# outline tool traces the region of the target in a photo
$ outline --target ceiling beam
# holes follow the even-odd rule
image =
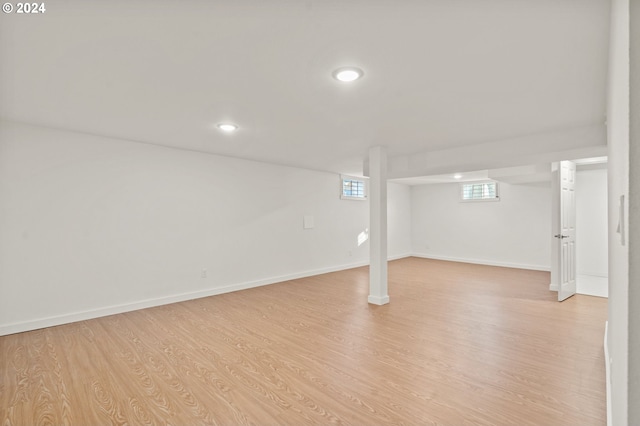
[[[607,152],[605,124],[579,127],[558,131],[524,136],[508,139],[435,151],[425,152],[409,155],[390,157],[388,165],[388,179],[403,178],[509,167],[535,164],[590,157],[604,156]],[[365,176],[368,173],[365,160]]]

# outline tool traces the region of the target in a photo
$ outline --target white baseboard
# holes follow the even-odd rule
[[[559,289],[559,288],[558,284],[554,283],[550,283],[549,288],[550,291],[556,291],[556,293]]]
[[[413,255],[410,253],[403,253],[403,254],[388,256],[388,261],[398,260],[404,258],[410,257]]]
[[[611,387],[611,365],[609,356],[608,339],[608,322],[609,321],[605,322],[604,345],[605,369],[606,393],[607,420],[607,426],[612,426],[613,423],[612,418],[612,410]]]
[[[190,300],[227,293],[297,279],[333,272],[360,267],[369,265],[369,261],[361,261],[352,263],[306,271],[258,280],[221,286],[199,291],[183,293],[129,303],[114,305],[66,314],[0,325],[0,336],[28,331],[107,316],[142,309]],[[390,256],[388,260],[395,260],[411,256],[408,254]]]
[[[422,253],[412,253],[412,257],[426,258],[430,259],[450,261],[485,265],[522,269],[544,271],[550,271],[550,267],[546,265],[540,265],[524,264],[489,260],[468,258],[463,258]]]
[[[381,297],[380,297],[369,295],[368,298],[368,303],[377,305],[381,305],[388,304],[390,300],[389,296],[388,295]]]
[[[608,278],[608,272],[604,272],[584,271],[578,271],[577,270],[576,275],[595,276],[594,277]]]

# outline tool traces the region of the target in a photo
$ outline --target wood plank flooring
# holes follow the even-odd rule
[[[354,269],[243,291],[18,334],[0,337],[0,425],[226,425],[245,424],[268,425],[338,424],[485,425],[604,425],[606,421],[603,339],[607,299],[579,295],[559,304],[548,290],[549,273],[412,258],[390,262],[389,306],[367,305],[368,268]]]

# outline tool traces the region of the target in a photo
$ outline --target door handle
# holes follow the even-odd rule
[[[556,238],[561,238],[559,239],[570,238],[568,237],[570,236],[566,235],[557,234],[553,236]]]

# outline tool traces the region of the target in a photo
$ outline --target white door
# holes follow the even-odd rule
[[[560,211],[560,217],[558,222],[560,225],[560,233],[555,235],[558,241],[559,249],[560,266],[559,271],[558,300],[562,301],[572,296],[576,293],[576,246],[575,242],[576,232],[575,226],[576,220],[575,188],[576,170],[576,166],[574,162],[568,161],[561,161],[559,169]]]

